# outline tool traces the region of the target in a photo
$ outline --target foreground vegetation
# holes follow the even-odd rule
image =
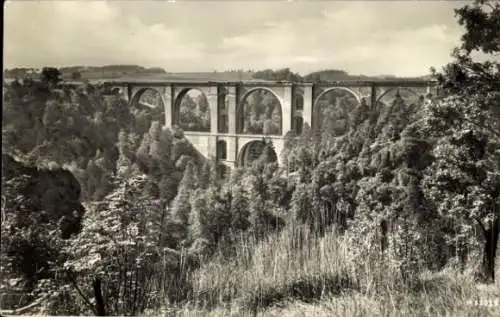
[[[500,310],[495,301],[500,294],[499,285],[479,286],[473,278],[473,267],[479,263],[469,263],[470,267],[462,273],[455,264],[450,264],[439,272],[422,271],[413,283],[409,283],[395,264],[398,260],[382,255],[368,245],[359,245],[359,238],[347,235],[340,236],[331,231],[320,238],[306,228],[290,226],[279,234],[273,234],[260,243],[250,242],[240,245],[237,255],[229,261],[220,255],[193,274],[194,295],[192,301],[179,307],[166,306],[163,311],[187,316],[330,316],[497,316]],[[482,298],[484,303],[474,303]],[[301,238],[304,243],[300,246]]]
[[[490,55],[500,52],[497,19],[500,9],[499,4],[480,1],[457,12],[466,29],[462,46],[454,52],[455,60],[434,76],[439,80],[440,95],[412,101],[395,89],[392,105],[369,108],[363,102],[355,107],[337,130],[336,121],[325,115],[324,129],[319,134],[306,126],[299,135],[289,132],[281,167],[272,162],[272,144],[267,144],[251,166],[234,170],[228,179],[220,176],[218,163],[200,157],[178,128],[164,129],[148,109],[131,109],[118,95],[105,95],[103,87],[86,84],[73,89],[62,85],[59,70],[46,68],[40,80],[15,81],[5,88],[3,137],[1,286],[3,314],[35,312],[53,315],[140,315],[177,314],[189,316],[251,315],[398,316],[498,316],[500,291],[495,273],[497,245],[500,228],[500,86],[500,64],[492,62],[475,63],[469,55],[474,49]],[[328,100],[325,108],[334,108],[337,100]]]

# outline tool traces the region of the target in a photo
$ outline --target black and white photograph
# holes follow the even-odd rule
[[[500,316],[500,0],[441,1],[221,0],[4,0],[0,284],[0,316],[149,316],[334,317]]]

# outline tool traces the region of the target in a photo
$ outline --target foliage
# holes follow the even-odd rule
[[[71,77],[74,80],[81,80],[82,76],[80,72],[76,71],[74,72],[72,72]]]
[[[194,98],[187,93],[183,97],[180,103],[179,108],[179,118],[178,123],[181,128],[186,131],[202,131],[206,132],[210,131],[210,126],[211,122],[210,113],[211,110],[206,95],[200,92],[196,98]]]
[[[178,168],[176,162],[180,157],[187,158],[196,164],[201,163],[197,153],[182,137],[175,137],[156,122],[146,120],[142,123],[147,126],[144,137],[133,109],[116,96],[105,96],[99,87],[88,85],[58,88],[43,82],[26,80],[22,82],[16,81],[6,88],[3,134],[3,150],[13,153],[40,167],[54,165],[50,170],[24,167],[9,157],[3,157],[5,165],[3,176],[6,203],[3,209],[2,230],[10,239],[2,239],[2,258],[6,274],[2,284],[10,292],[14,290],[40,296],[51,295],[48,308],[51,313],[82,314],[92,307],[86,302],[92,293],[92,283],[103,281],[102,287],[107,311],[140,312],[150,300],[134,291],[153,287],[155,291],[162,290],[161,298],[167,295],[176,298],[174,286],[163,285],[147,286],[148,281],[159,280],[159,276],[166,276],[158,266],[165,263],[165,254],[159,246],[176,247],[181,240],[180,233],[187,230],[170,220],[168,204],[175,198],[184,167]],[[105,226],[122,219],[126,212],[126,208],[137,217],[137,210],[147,210],[153,213],[145,216],[160,227],[150,232],[157,257],[161,253],[161,263],[144,271],[139,270],[131,259],[152,246],[150,240],[131,250],[126,248],[118,255],[106,249],[114,248],[112,241],[93,240],[97,234],[94,224],[105,225],[104,232],[113,230]],[[91,262],[98,249],[103,262],[108,263],[116,272],[146,274],[133,281],[136,288],[117,286],[117,280],[108,281],[98,274],[97,262]],[[80,198],[90,203],[99,205],[98,211],[87,215],[81,239],[88,239],[82,244],[67,244],[54,234],[61,230],[64,238],[81,230],[83,208],[79,202]],[[135,197],[137,206],[115,201],[134,196],[126,186],[137,186],[145,196]],[[120,303],[120,296],[131,302],[130,297],[135,292],[139,297],[133,307]],[[13,290],[8,280],[22,275]],[[77,269],[79,263],[93,266],[84,270]],[[175,251],[169,255],[178,260],[179,254]],[[116,205],[98,204],[102,200]],[[58,166],[64,166],[72,172],[61,170]],[[180,278],[179,269],[172,276]],[[123,228],[119,227],[117,233],[124,233]],[[134,185],[127,184],[125,180],[132,181]],[[80,292],[85,292],[83,301]],[[96,314],[95,306],[91,311]]]
[[[274,81],[282,81],[301,82],[303,81],[302,77],[299,74],[291,72],[289,68],[285,68],[283,69],[279,69],[275,71],[271,69],[261,70],[263,71],[258,71],[253,73],[253,78]]]
[[[64,263],[64,254],[60,251],[65,239],[81,231],[83,218],[85,210],[79,200],[81,191],[80,186],[74,176],[66,170],[59,168],[50,169],[33,167],[17,160],[7,154],[3,154],[2,189],[2,201],[6,203],[2,205],[2,246],[1,250],[2,276],[2,293],[20,292],[30,294],[26,299],[30,300],[39,282],[48,279],[53,279],[58,275],[53,271]],[[6,301],[6,305],[13,304]]]
[[[282,120],[282,114],[281,105],[278,99],[270,92],[262,89],[259,89],[249,94],[244,101],[242,113],[240,115],[244,118],[240,133],[251,134],[280,135],[282,130],[281,124]]]
[[[436,159],[427,172],[425,187],[425,193],[445,217],[462,220],[464,226],[479,225],[483,237],[483,276],[487,279],[494,279],[494,266],[497,243],[500,232],[500,132],[500,114],[498,104],[500,100],[500,63],[492,61],[476,62],[470,54],[474,51],[481,51],[486,54],[498,54],[500,50],[500,27],[498,23],[498,14],[500,10],[500,3],[486,1],[476,1],[472,6],[467,5],[455,11],[459,17],[459,23],[465,27],[466,32],[462,37],[462,45],[454,51],[455,61],[445,66],[441,73],[435,74],[443,95],[427,107],[427,125],[432,135],[438,140],[433,152]]]
[[[62,80],[61,76],[61,72],[56,68],[50,67],[45,67],[42,69],[41,76],[41,81],[52,86],[56,85]]]
[[[93,279],[99,277],[103,282],[103,295],[106,305],[106,312],[111,315],[118,314],[134,315],[148,307],[156,306],[166,296],[174,300],[182,297],[183,284],[182,279],[184,267],[178,254],[169,250],[168,245],[177,239],[172,228],[165,201],[156,199],[149,194],[148,187],[149,179],[144,175],[137,175],[126,180],[121,180],[117,189],[106,197],[106,202],[96,206],[85,222],[84,229],[77,239],[73,240],[66,250],[69,258],[63,267],[77,276],[73,282],[80,284],[86,297],[91,297],[92,291],[89,287]]]

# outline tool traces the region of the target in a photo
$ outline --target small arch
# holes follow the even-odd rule
[[[293,128],[296,134],[298,135],[302,134],[303,126],[303,117],[299,116],[295,116],[294,118],[293,125],[294,125]]]
[[[282,101],[280,97],[272,89],[265,87],[256,87],[247,91],[242,97],[238,104],[236,113],[237,121],[237,133],[254,134],[261,134],[280,135],[282,134],[283,118]],[[245,120],[248,119],[245,107],[247,103],[249,96],[260,91],[264,91],[271,94],[277,102],[275,106],[271,109],[273,113],[270,116],[268,112],[266,115],[267,116],[262,123],[262,128],[260,122],[257,127],[253,128],[254,127],[245,126]],[[278,122],[273,122],[272,117],[274,112],[278,112],[275,115],[279,117]],[[270,129],[270,132],[266,133],[268,128]],[[258,120],[260,121],[260,113]],[[278,124],[276,126],[272,124]]]
[[[123,88],[114,86],[110,89],[111,94],[116,95],[122,95],[123,93]]]
[[[172,120],[174,125],[177,125],[185,131],[209,132],[211,127],[210,126],[211,122],[210,117],[210,105],[204,92],[196,88],[184,88],[175,99],[174,103]]]
[[[222,164],[217,164],[216,169],[218,179],[226,179],[230,176],[231,172],[231,168],[230,167],[226,165],[221,163]]]
[[[226,160],[227,158],[227,142],[224,140],[219,140],[218,142],[217,140],[216,154],[217,160]]]
[[[300,94],[295,94],[294,99],[295,110],[298,111],[302,111],[304,107],[304,97]]]
[[[268,160],[271,162],[277,162],[278,157],[271,143],[267,142],[263,140],[254,140],[250,141],[243,146],[238,155],[238,159],[237,160],[238,166],[242,166],[242,167],[251,165],[255,160],[259,159],[266,149],[268,156]]]
[[[228,91],[223,87],[219,87],[218,90],[218,99],[217,104],[218,118],[217,122],[218,126],[218,133],[228,133],[228,111],[227,107],[228,101],[227,103]]]

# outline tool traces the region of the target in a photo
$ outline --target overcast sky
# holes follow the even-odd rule
[[[465,2],[453,1],[397,1],[393,2],[371,1],[348,2],[332,1],[208,1],[200,2],[178,0],[174,3],[163,1],[48,1],[13,0],[5,3],[4,24],[4,64],[6,68],[17,67],[123,64],[136,64],[148,67],[157,66],[173,72],[189,72],[234,69],[290,68],[301,73],[328,68],[343,69],[350,73],[367,75],[388,74],[403,76],[425,75],[431,66],[439,67],[449,61],[451,50],[456,46],[463,31],[458,25],[452,9],[462,6]]]

